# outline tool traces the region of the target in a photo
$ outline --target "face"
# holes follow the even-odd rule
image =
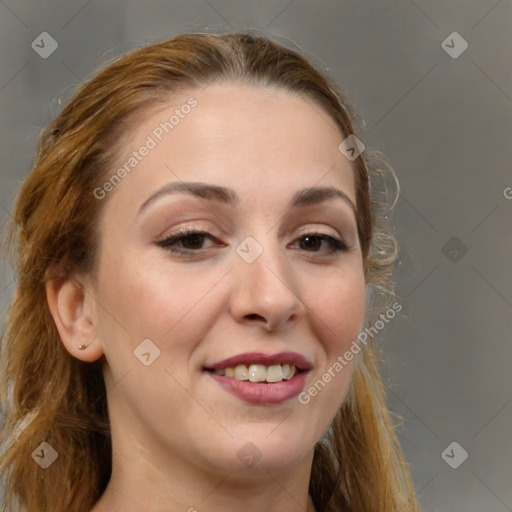
[[[113,436],[126,447],[135,446],[161,468],[181,462],[220,472],[285,470],[311,458],[314,445],[328,428],[346,394],[355,360],[333,371],[336,360],[346,352],[361,330],[365,310],[365,283],[354,209],[355,189],[352,165],[337,148],[344,136],[320,107],[286,91],[235,84],[212,84],[204,90],[194,90],[151,111],[131,129],[124,143],[125,150],[113,174],[133,157],[121,179],[97,192],[98,200],[105,201],[99,230],[101,243],[94,289],[94,325],[105,356],[104,368]],[[331,187],[341,193],[327,196],[301,191],[313,187]],[[293,377],[286,365],[296,366]]]

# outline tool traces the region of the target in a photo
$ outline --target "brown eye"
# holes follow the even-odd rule
[[[326,252],[322,251],[314,250],[321,247],[323,241],[328,243],[330,247],[327,251],[327,253],[331,253],[344,252],[348,250],[348,247],[341,241],[335,238],[325,234],[307,233],[297,240],[301,243],[301,249],[305,250],[308,252]]]
[[[201,249],[205,238],[215,241],[212,235],[206,231],[190,231],[185,233],[181,230],[179,233],[173,234],[163,240],[157,242],[157,245],[171,252],[176,253],[196,252]],[[178,247],[181,241],[183,248]]]
[[[194,234],[190,234],[185,236],[181,238],[183,244],[186,249],[199,249],[202,248],[197,246],[201,246],[204,241],[205,235],[203,234],[196,233]]]

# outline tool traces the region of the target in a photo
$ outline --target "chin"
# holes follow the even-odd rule
[[[217,470],[247,474],[252,474],[288,471],[306,457],[310,456],[316,441],[311,437],[311,433],[302,435],[296,430],[291,437],[288,432],[278,432],[278,428],[274,432],[268,428],[246,428],[240,434],[226,440],[225,444],[212,442],[209,462],[215,464]]]

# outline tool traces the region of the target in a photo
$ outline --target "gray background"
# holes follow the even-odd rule
[[[512,397],[510,336],[512,311],[511,234],[512,202],[503,192],[512,185],[510,166],[512,158],[512,4],[510,0],[432,1],[224,1],[50,1],[0,0],[0,222],[3,228],[9,218],[15,193],[34,161],[36,139],[41,128],[59,111],[59,100],[67,101],[76,85],[109,60],[134,47],[193,30],[230,31],[254,27],[292,41],[329,68],[363,114],[367,128],[367,146],[385,152],[403,187],[393,218],[400,247],[400,263],[397,267],[398,291],[404,314],[389,323],[378,339],[387,360],[382,366],[392,410],[404,418],[398,432],[409,461],[418,497],[424,511],[512,511]],[[47,60],[40,57],[30,45],[44,30],[58,41],[58,48]],[[4,265],[0,274],[0,312],[3,318],[16,284]],[[453,470],[440,455],[455,440],[469,453],[469,458]],[[455,60],[440,45],[453,31],[459,32],[470,47]],[[460,448],[454,449],[451,460],[459,460]]]

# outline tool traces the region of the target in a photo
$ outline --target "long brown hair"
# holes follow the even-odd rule
[[[277,87],[296,93],[331,116],[345,137],[355,133],[356,116],[337,83],[300,51],[292,50],[262,35],[248,32],[232,34],[188,34],[131,51],[100,71],[79,88],[70,102],[40,135],[35,166],[23,184],[14,208],[14,218],[6,242],[16,265],[17,289],[9,310],[1,347],[0,399],[4,417],[0,437],[2,452],[0,473],[6,493],[4,508],[34,512],[89,512],[106,488],[111,472],[111,440],[105,388],[100,360],[87,364],[69,355],[61,341],[46,300],[45,283],[59,276],[94,271],[98,248],[97,226],[104,202],[97,199],[92,191],[103,183],[120,152],[120,142],[130,118],[158,102],[166,102],[173,93],[222,81]],[[358,512],[416,512],[417,506],[409,471],[398,443],[371,342],[359,354],[347,397],[323,440],[316,444],[309,490],[317,511],[338,510]],[[375,296],[393,297],[392,266],[396,256],[396,242],[386,223],[387,197],[377,196],[378,185],[386,185],[378,153],[367,150],[353,161],[356,188],[357,224],[367,284],[376,292]],[[32,453],[44,441],[57,451],[59,460],[43,471],[33,460]]]

